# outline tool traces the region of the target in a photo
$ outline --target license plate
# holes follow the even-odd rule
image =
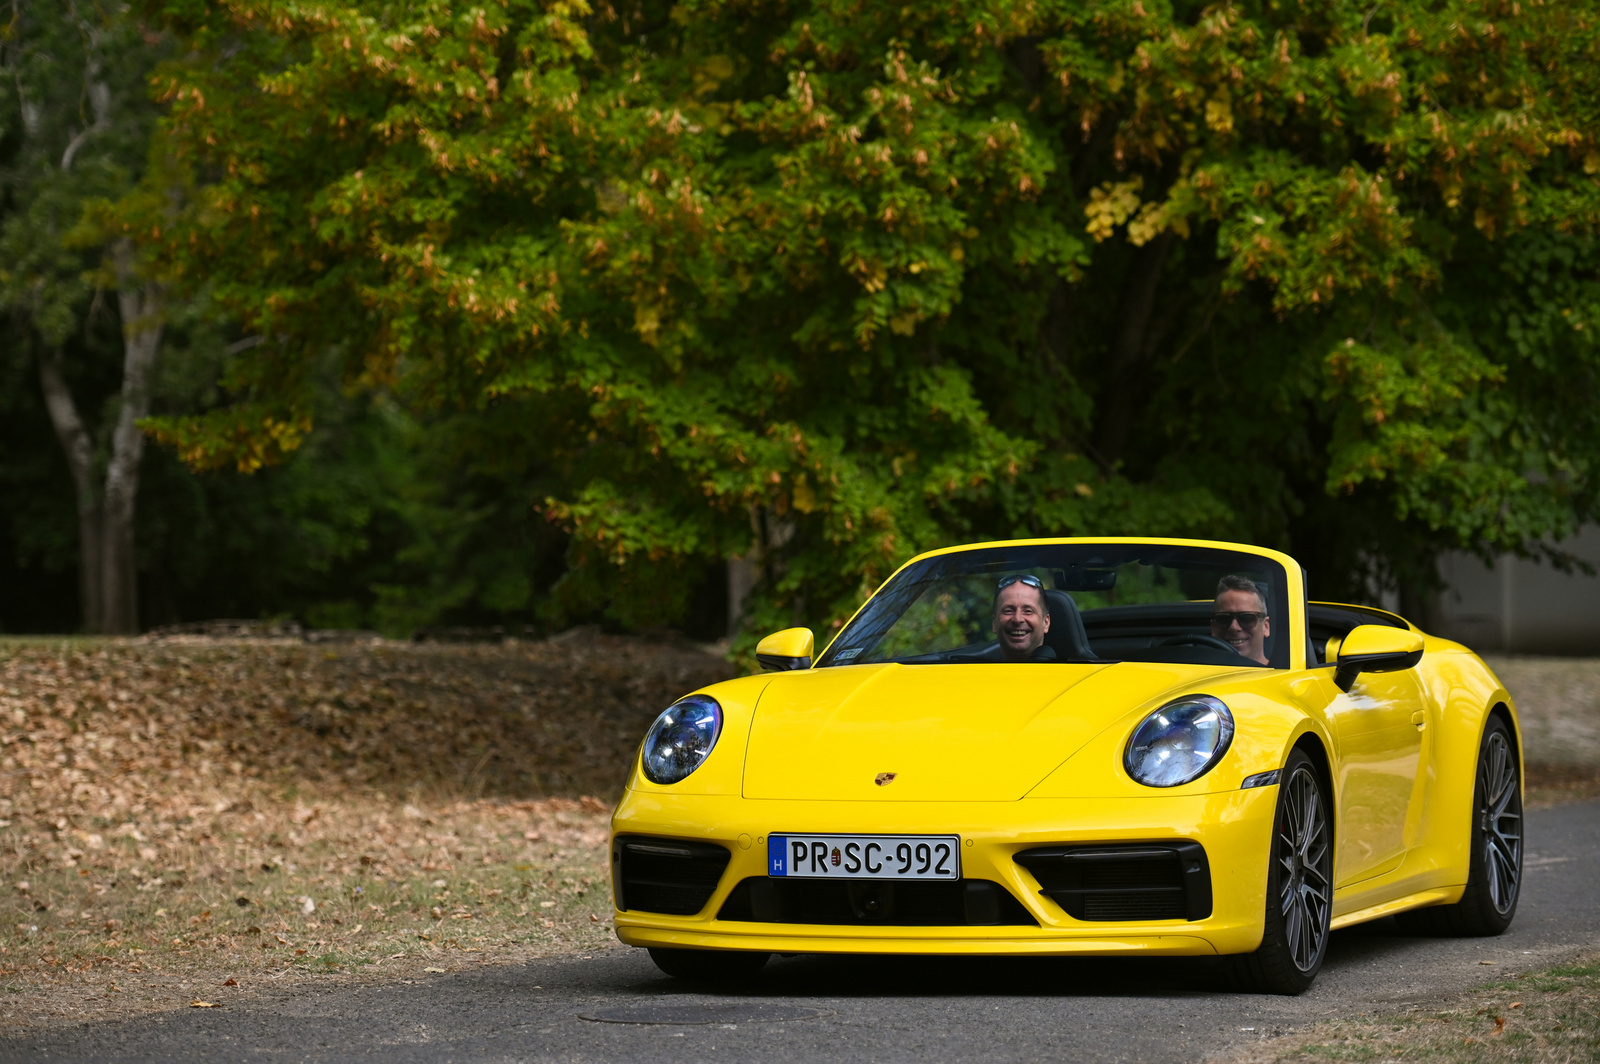
[[[834,835],[810,834],[773,834],[768,836],[769,876],[799,878],[915,880],[955,880],[959,878],[959,836]]]

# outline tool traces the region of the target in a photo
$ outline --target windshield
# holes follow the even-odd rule
[[[889,581],[833,642],[816,667],[892,662],[923,664],[1023,661],[1049,663],[1138,661],[1288,668],[1287,576],[1280,564],[1255,554],[1194,546],[1074,543],[991,547],[936,556],[908,566]]]

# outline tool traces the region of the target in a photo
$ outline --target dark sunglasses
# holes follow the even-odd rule
[[[1006,577],[998,582],[997,591],[1002,590],[1011,585],[1019,582],[1043,591],[1045,587],[1037,577],[1027,574],[1019,574]]]
[[[1235,620],[1243,631],[1252,631],[1267,614],[1255,611],[1242,611],[1226,612],[1214,612],[1211,616],[1211,625],[1214,629],[1227,630]]]

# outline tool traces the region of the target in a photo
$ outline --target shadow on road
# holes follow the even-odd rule
[[[776,957],[758,977],[739,987],[716,987],[716,994],[727,996],[818,996],[860,998],[918,996],[991,997],[1043,996],[1096,997],[1160,997],[1244,993],[1234,975],[1232,958],[1016,957],[885,956],[811,956]],[[1414,948],[1420,940],[1402,933],[1392,918],[1333,933],[1321,979],[1337,979],[1341,969],[1360,965]],[[628,990],[641,994],[704,993],[704,989],[662,977],[634,984]]]

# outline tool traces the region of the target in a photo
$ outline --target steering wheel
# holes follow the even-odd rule
[[[1238,656],[1238,652],[1233,646],[1218,638],[1198,633],[1183,633],[1166,638],[1155,645],[1160,647],[1196,646],[1222,650]]]

